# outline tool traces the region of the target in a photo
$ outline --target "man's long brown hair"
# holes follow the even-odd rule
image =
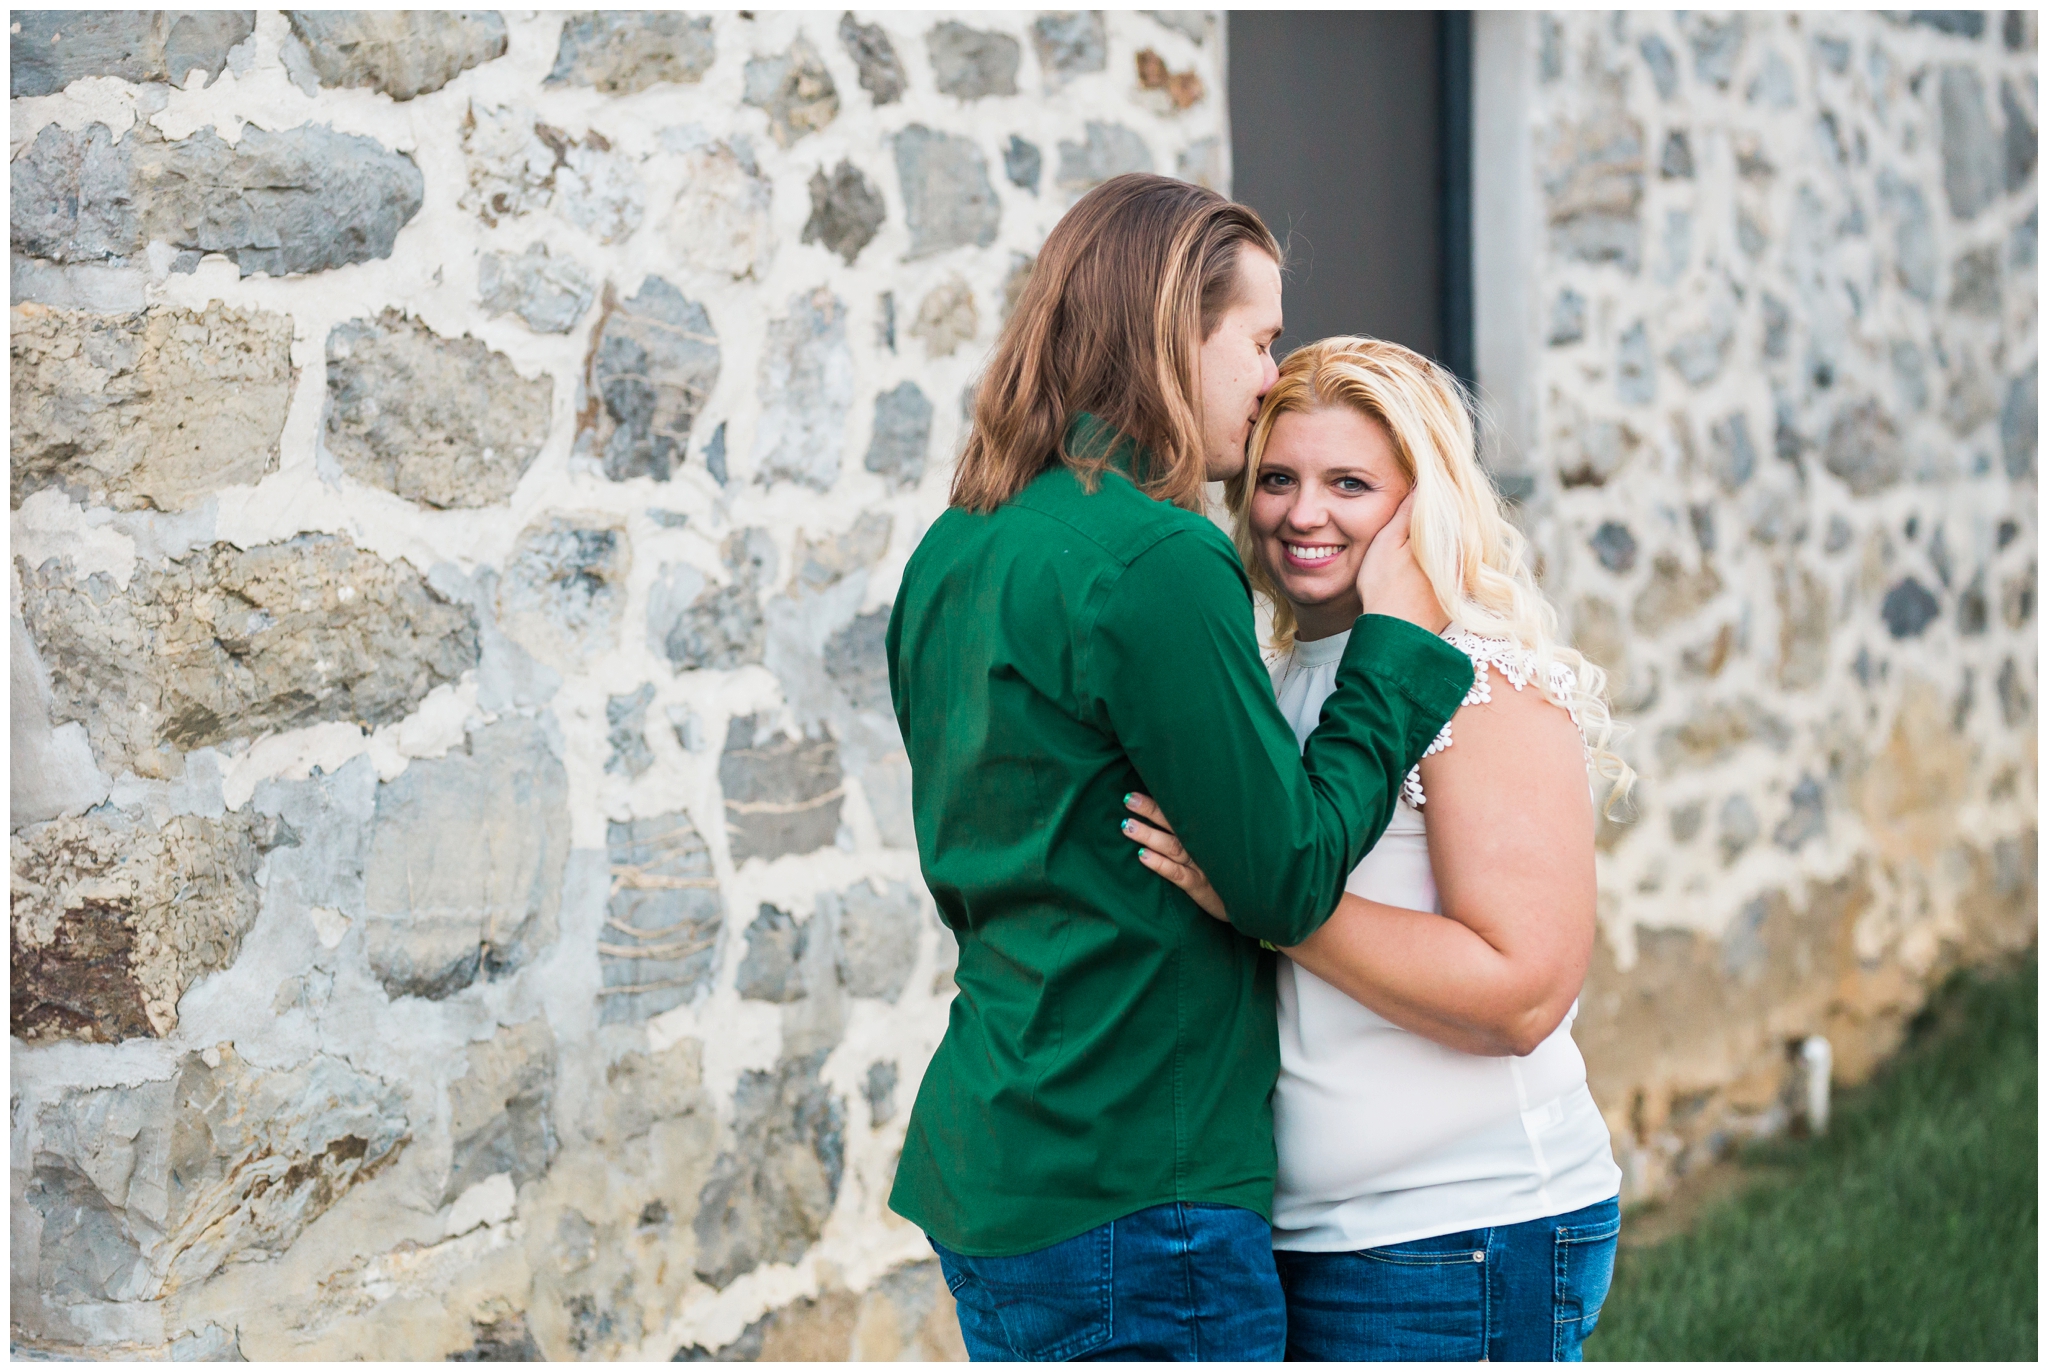
[[[1153,498],[1199,510],[1205,471],[1196,388],[1198,351],[1233,302],[1240,251],[1248,244],[1280,261],[1279,245],[1254,211],[1205,188],[1155,175],[1132,173],[1113,178],[1083,196],[1053,228],[976,391],[971,432],[953,479],[949,503],[973,512],[988,512],[1012,498],[1056,462],[1065,462],[1093,490],[1118,434],[1148,449],[1149,461],[1132,475]],[[1071,453],[1063,440],[1072,417],[1085,411],[1103,422],[1105,441]]]

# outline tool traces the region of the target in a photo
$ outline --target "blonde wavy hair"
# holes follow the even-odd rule
[[[1373,338],[1338,336],[1304,346],[1288,355],[1264,401],[1250,441],[1249,462],[1225,487],[1236,546],[1254,588],[1271,603],[1275,648],[1291,648],[1296,632],[1295,614],[1257,554],[1250,526],[1251,502],[1266,447],[1280,416],[1335,407],[1348,408],[1381,424],[1414,491],[1409,537],[1416,557],[1453,626],[1480,636],[1511,641],[1534,653],[1536,683],[1544,698],[1569,710],[1586,738],[1591,772],[1610,784],[1604,810],[1610,814],[1632,789],[1636,773],[1610,748],[1620,730],[1608,706],[1606,672],[1560,637],[1557,612],[1534,581],[1525,536],[1507,519],[1500,497],[1478,462],[1473,401],[1454,375],[1406,347]],[[1567,668],[1573,686],[1561,695],[1552,682],[1553,663]]]

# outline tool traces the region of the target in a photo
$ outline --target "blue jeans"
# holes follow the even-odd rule
[[[1282,1251],[1275,1254],[1287,1304],[1287,1359],[1310,1361],[1581,1361],[1583,1340],[1593,1332],[1612,1278],[1619,1228],[1619,1200],[1611,1199],[1580,1210],[1509,1226],[1447,1234],[1377,1249],[1324,1253]]]
[[[1266,1220],[1251,1210],[1214,1204],[1173,1203],[1144,1209],[1049,1247],[1010,1257],[971,1257],[933,1243],[956,1306],[966,1350],[974,1361],[1128,1360],[1133,1361],[1279,1361],[1286,1341],[1286,1314]]]

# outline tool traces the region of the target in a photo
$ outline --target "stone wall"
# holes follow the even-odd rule
[[[1541,552],[1543,575],[1582,648],[1611,670],[1641,784],[1634,822],[1602,827],[1600,944],[1576,1028],[1635,1196],[1735,1138],[1788,1124],[1791,1041],[1825,1033],[1843,1079],[1864,1075],[1947,968],[2031,943],[2036,931],[2037,29],[2032,13],[1482,16],[1481,98],[1508,136],[1479,144],[1479,197],[1511,209],[1480,221],[1483,298],[1490,253],[1500,271],[1481,307],[1482,378],[1511,438],[1496,458]]]
[[[1052,223],[1087,186],[1134,167],[1226,184],[1221,26],[1207,14],[16,13],[12,17],[12,1312],[18,1345],[139,1357],[957,1357],[949,1304],[921,1236],[884,1209],[905,1116],[946,1018],[952,951],[917,877],[904,757],[889,713],[880,638],[901,564],[942,505],[966,390]]]

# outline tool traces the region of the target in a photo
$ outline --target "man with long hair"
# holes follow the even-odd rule
[[[913,811],[923,875],[959,945],[958,997],[913,1109],[890,1206],[929,1234],[953,1290],[969,1354],[983,1359],[1279,1359],[1286,1317],[1269,1244],[1275,1165],[1270,1098],[1279,1064],[1271,944],[1298,945],[1330,915],[1348,873],[1389,822],[1402,780],[1472,684],[1470,661],[1436,636],[1443,615],[1405,543],[1405,518],[1375,542],[1357,578],[1363,606],[1317,732],[1299,752],[1259,657],[1247,579],[1229,539],[1200,513],[1204,483],[1239,471],[1282,325],[1278,245],[1252,210],[1185,182],[1131,173],[1091,190],[1056,225],[981,381],[950,504],[907,564],[886,639],[892,696],[913,771]],[[1158,800],[1232,915],[1219,924],[1135,859],[1118,827],[1136,790]]]

